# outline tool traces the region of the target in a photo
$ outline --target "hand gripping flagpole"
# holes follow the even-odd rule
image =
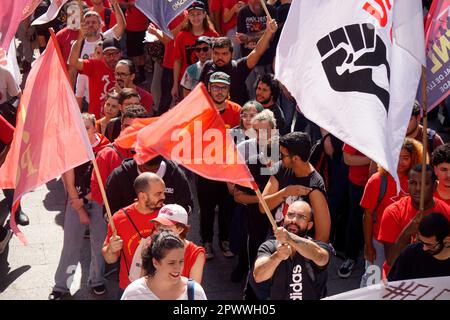
[[[111,212],[108,200],[106,194],[98,167],[95,157],[92,161],[94,166],[94,171],[95,171],[101,193],[104,203],[108,217],[109,222],[114,235],[118,235],[113,221]],[[52,38],[60,63],[66,75],[68,81],[71,83],[69,74],[65,63],[58,43],[56,37],[52,28],[49,28],[51,38]]]
[[[253,188],[260,202],[263,207],[266,214],[272,226],[273,230],[276,230],[277,228],[276,222],[272,215],[270,210],[259,189],[259,188],[255,182],[254,181],[252,182]]]

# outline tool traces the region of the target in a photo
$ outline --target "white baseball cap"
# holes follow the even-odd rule
[[[160,209],[157,217],[151,220],[151,222],[158,222],[164,225],[175,225],[177,222],[186,225],[188,224],[188,215],[186,210],[181,206],[177,204],[169,204],[165,205]]]

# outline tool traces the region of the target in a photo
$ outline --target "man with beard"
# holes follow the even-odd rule
[[[275,239],[268,240],[260,246],[253,274],[257,284],[271,279],[270,300],[318,300],[326,296],[327,269],[330,259],[330,249],[328,245],[322,242],[313,240],[306,235],[313,226],[312,211],[308,203],[304,201],[295,201],[289,207],[283,223],[283,227],[279,227],[274,231]]]
[[[426,165],[425,185],[424,196],[424,209],[422,214],[419,210],[422,178],[421,177],[422,165],[418,164],[411,169],[409,173],[408,188],[409,196],[404,197],[388,206],[384,211],[381,221],[378,237],[378,241],[383,242],[385,251],[386,263],[384,269],[387,275],[390,266],[392,266],[399,254],[405,247],[411,243],[411,239],[416,235],[421,218],[433,212],[440,212],[446,216],[450,221],[450,207],[445,202],[438,199],[433,196],[435,192],[437,183],[437,179],[430,165]]]
[[[134,254],[139,244],[141,239],[149,237],[152,233],[154,229],[154,222],[150,221],[157,217],[159,209],[164,205],[165,197],[165,186],[164,182],[158,175],[148,172],[144,172],[137,177],[134,183],[134,187],[138,200],[134,203],[120,210],[114,214],[113,219],[117,234],[113,234],[111,224],[108,224],[108,232],[103,246],[102,253],[106,262],[110,264],[115,263],[121,255],[120,261],[119,282],[119,290],[118,297],[120,297],[125,289],[130,283],[128,276]]]
[[[431,164],[433,165],[435,174],[436,174],[438,181],[438,185],[434,195],[437,198],[444,201],[450,206],[450,144],[447,143],[436,148],[433,152],[431,158]]]
[[[422,278],[450,276],[450,222],[440,213],[431,213],[423,218],[420,223],[418,229],[418,242],[410,245],[400,254],[393,266],[388,276],[388,281],[393,281]]]
[[[262,75],[258,76],[256,83],[256,100],[262,104],[264,108],[269,110],[273,112],[276,120],[276,124],[278,129],[283,133],[287,133],[292,130],[285,130],[285,123],[286,123],[284,114],[277,102],[281,92],[281,87],[279,81],[275,79],[273,74],[269,73]]]
[[[214,256],[212,245],[214,233],[215,207],[218,205],[219,209],[218,217],[219,221],[219,246],[223,254],[226,258],[230,258],[234,256],[229,247],[229,227],[234,204],[229,192],[226,182],[212,180],[197,176],[197,189],[200,211],[200,231],[203,244],[206,252],[205,256],[207,260],[212,259]],[[237,126],[240,122],[240,106],[232,101],[227,100],[230,88],[230,76],[222,72],[217,72],[211,75],[210,82],[208,86],[208,90],[211,97],[224,122],[227,129]]]
[[[423,127],[420,123],[420,117],[421,109],[419,103],[416,101],[414,104],[410,120],[408,126],[407,130],[406,137],[412,138],[422,143],[423,131]],[[431,155],[433,150],[444,143],[441,137],[433,130],[427,127],[427,137],[428,135],[427,148],[428,154]]]
[[[219,71],[227,73],[231,78],[230,96],[231,100],[243,105],[249,100],[249,97],[246,85],[246,80],[251,71],[256,65],[270,44],[272,38],[278,27],[276,21],[273,19],[268,22],[263,35],[257,43],[255,48],[246,56],[238,60],[232,60],[233,50],[233,46],[231,40],[226,37],[221,37],[214,40],[212,48],[212,61],[207,61],[204,66],[200,77],[200,81],[207,85],[210,77],[213,73]]]
[[[152,94],[148,92],[144,89],[134,84],[136,76],[136,67],[133,61],[127,59],[123,59],[118,62],[115,68],[116,86],[119,92],[124,88],[130,88],[135,89],[138,93],[140,97],[140,105],[144,106],[149,116],[152,116],[153,98]]]

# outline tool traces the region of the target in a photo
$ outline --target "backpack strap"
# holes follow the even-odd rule
[[[194,296],[195,286],[195,281],[192,279],[188,279],[187,284],[187,290],[188,300],[195,300],[195,294]]]
[[[380,189],[376,205],[373,211],[373,215],[372,219],[374,224],[377,222],[376,217],[377,217],[376,212],[376,211],[380,205],[385,194],[387,189],[387,176],[382,174],[381,176]]]
[[[111,9],[107,8],[105,8],[104,11],[105,24],[106,30],[108,30],[110,25],[111,17]]]
[[[125,214],[135,229],[136,231],[139,235],[142,240],[143,236],[140,233],[138,229],[133,221],[126,210],[122,209],[121,209]]]
[[[125,159],[122,155],[114,145],[114,144],[111,143],[105,146],[108,147],[114,150],[123,162],[124,158]]]

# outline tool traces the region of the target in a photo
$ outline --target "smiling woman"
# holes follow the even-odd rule
[[[170,231],[163,231],[154,235],[149,245],[142,250],[142,267],[147,275],[131,283],[125,290],[121,300],[206,300],[206,296],[201,285],[192,280],[189,280],[181,275],[184,263],[184,244],[178,235]]]

